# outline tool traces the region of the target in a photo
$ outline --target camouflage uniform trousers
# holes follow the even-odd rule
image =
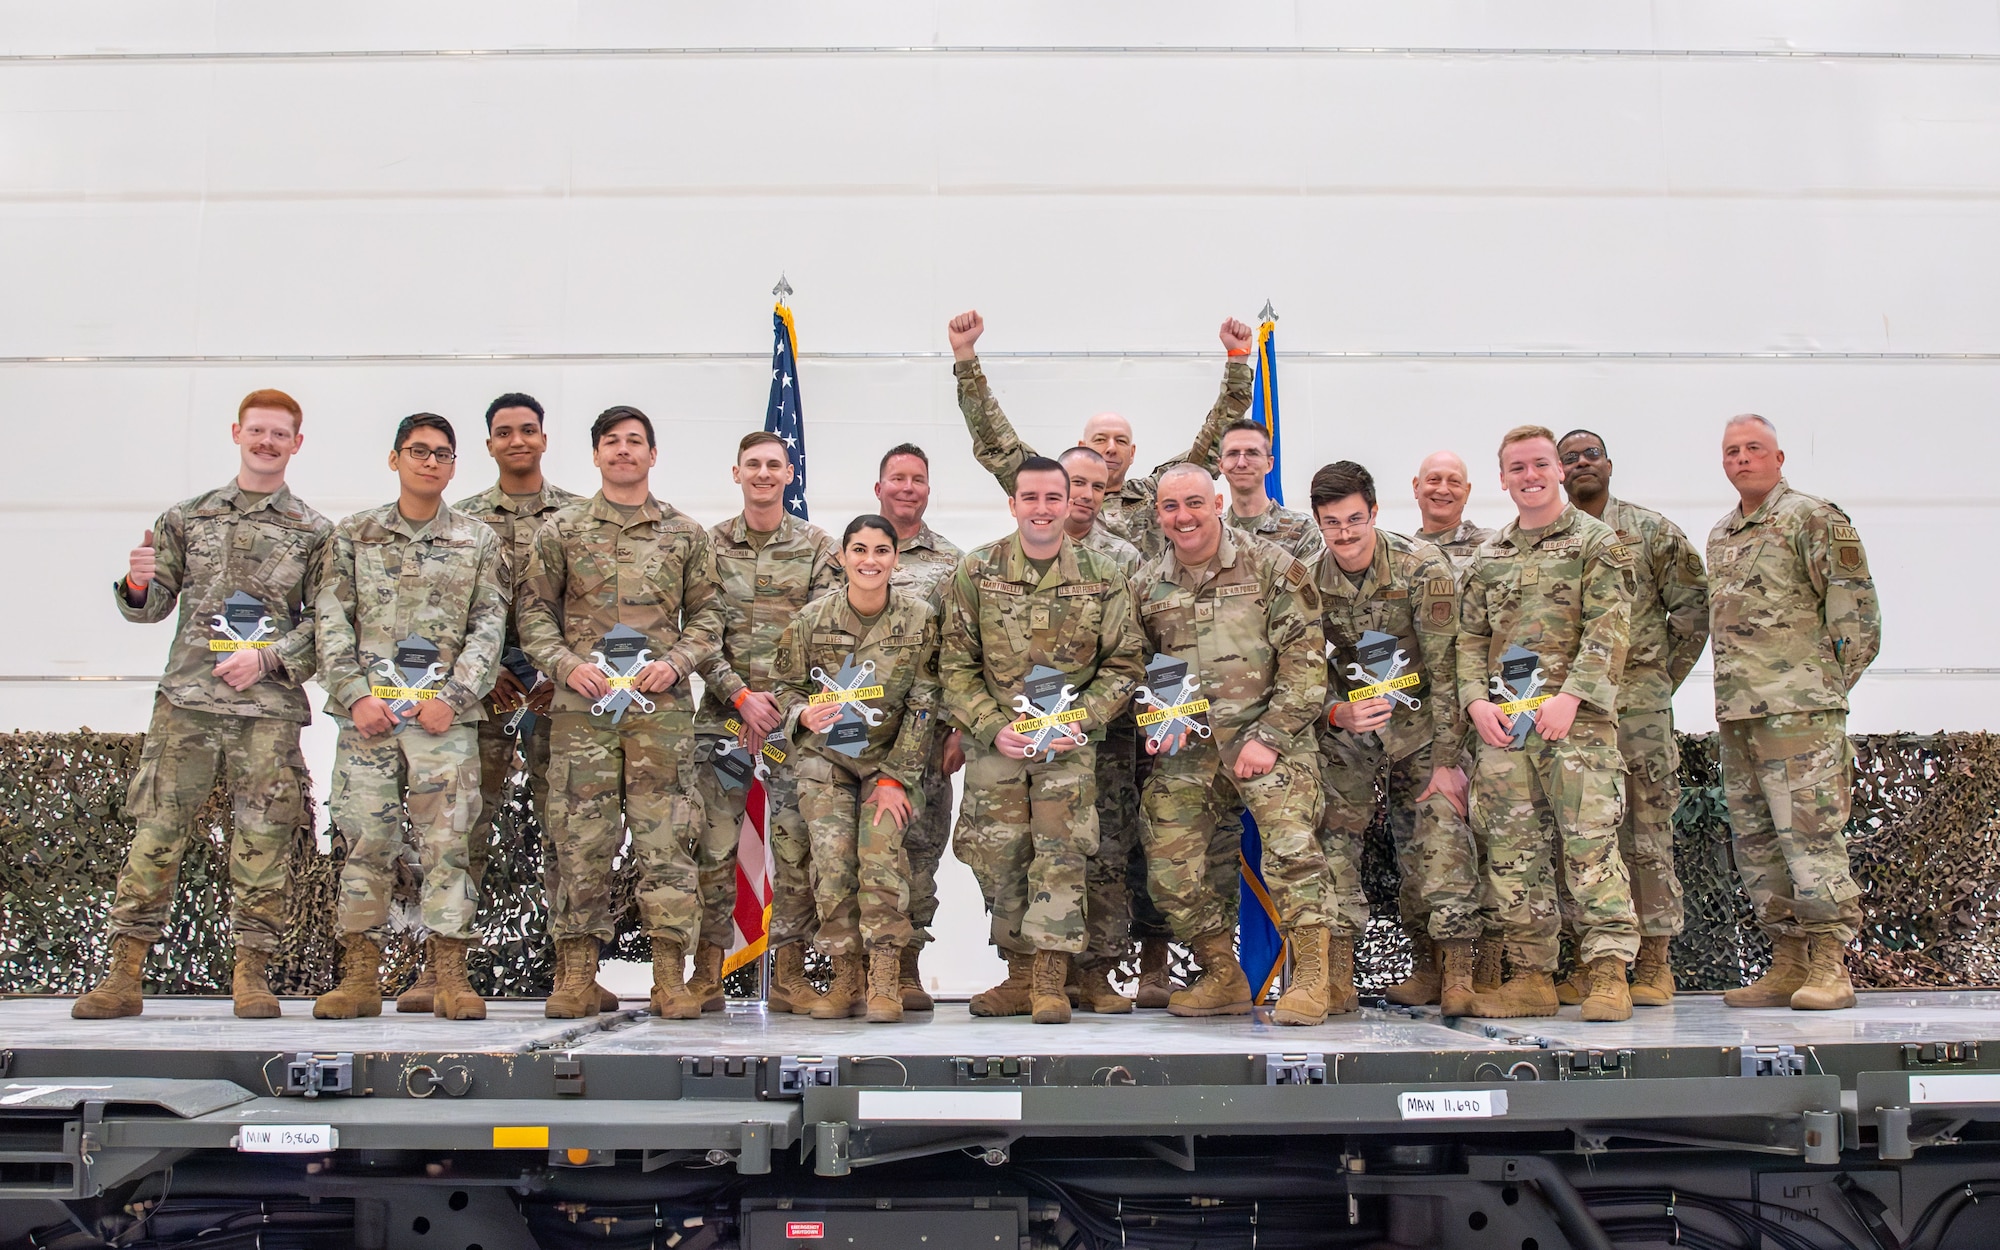
[[[1096,800],[1095,745],[1083,745],[1050,757],[1028,761],[1003,755],[991,745],[974,745],[968,753],[963,802],[953,841],[956,856],[974,871],[991,916],[991,941],[1004,951],[1027,954],[1043,948],[1081,954],[1086,946],[1087,861],[1099,848]]]
[[[768,948],[773,951],[792,942],[811,939],[815,928],[811,835],[801,812],[801,789],[793,768],[804,757],[794,751],[785,765],[769,765],[770,772],[762,779],[767,805],[766,829],[774,877],[771,886]],[[728,950],[734,937],[733,917],[737,894],[738,848],[750,787],[725,788],[708,761],[706,745],[698,744],[695,754],[694,789],[701,805],[704,830],[696,853],[701,902],[701,939]]]
[[[551,831],[561,863],[560,892],[550,900],[549,934],[557,940],[595,935],[603,945],[614,939],[616,919],[611,909],[613,860],[629,833],[631,855],[638,864],[637,898],[642,926],[649,935],[692,949],[700,922],[699,885],[692,847],[700,835],[699,809],[688,782],[694,745],[692,712],[665,711],[643,716],[628,715],[618,726],[584,712],[555,713],[551,739]]]
[[[1142,797],[1153,768],[1153,758],[1144,751],[1136,726],[1132,726],[1134,767],[1132,777],[1134,789],[1129,810],[1131,841],[1127,860],[1126,883],[1131,911],[1131,935],[1137,941],[1172,938],[1171,925],[1151,896],[1148,880],[1148,862],[1145,831],[1146,821]]]
[[[1825,710],[1725,721],[1719,725],[1725,799],[1733,832],[1733,855],[1760,926],[1774,936],[1836,936],[1845,943],[1855,938],[1861,924],[1860,889],[1851,874],[1844,833],[1851,807],[1853,750],[1846,733],[1846,712]]]
[[[866,946],[910,946],[916,936],[908,913],[910,868],[905,846],[905,832],[873,806],[864,806],[860,779],[828,760],[800,756],[799,811],[810,834],[814,893],[819,924],[816,946],[826,954],[860,955]]]
[[[420,910],[423,927],[443,937],[474,941],[479,894],[470,870],[470,844],[480,808],[477,731],[474,725],[453,725],[442,735],[432,735],[413,723],[394,734],[365,739],[350,721],[339,722],[331,803],[335,822],[350,842],[341,874],[337,929],[341,935],[364,934],[378,943],[385,938],[396,881],[396,861],[409,838],[418,846],[421,879]]]
[[[921,809],[903,833],[903,842],[910,866],[910,898],[908,913],[915,932],[912,944],[920,949],[931,941],[929,928],[938,908],[936,873],[951,835],[953,796],[952,776],[944,771],[941,761],[948,728],[940,726],[928,757],[923,780]]]
[[[1143,796],[1150,893],[1168,918],[1175,937],[1186,945],[1203,935],[1236,929],[1240,826],[1235,809],[1246,807],[1261,831],[1263,879],[1284,930],[1330,923],[1327,864],[1316,836],[1323,802],[1316,758],[1281,756],[1271,771],[1258,778],[1239,780],[1214,747],[1201,743],[1173,756],[1156,757]]]
[[[1389,833],[1399,869],[1398,912],[1405,932],[1438,940],[1476,939],[1482,932],[1478,854],[1472,829],[1441,793],[1418,803],[1417,798],[1429,784],[1432,770],[1418,759],[1421,751],[1391,762],[1376,733],[1356,734],[1344,730],[1319,733],[1320,761],[1326,801],[1318,836],[1329,867],[1333,932],[1359,939],[1365,935],[1369,910],[1361,882],[1362,842],[1376,811],[1378,778],[1386,792]]]
[[[304,822],[303,788],[306,772],[299,746],[299,725],[289,720],[184,710],[158,694],[138,769],[128,789],[126,811],[135,823],[135,836],[119,879],[109,923],[110,932],[156,944],[168,916],[195,815],[209,797],[220,773],[231,795],[234,832],[230,854],[232,898],[231,925],[236,945],[275,952],[284,929],[292,881],[290,853],[293,836]]]
[[[1520,752],[1480,744],[1471,785],[1472,823],[1487,851],[1488,891],[1496,905],[1510,970],[1557,970],[1561,928],[1556,882],[1559,875],[1578,904],[1579,957],[1584,963],[1609,954],[1629,962],[1637,956],[1639,937],[1626,866],[1617,846],[1623,813],[1623,764],[1616,745],[1616,726],[1611,721],[1577,718],[1567,739],[1551,744],[1532,732]]]
[[[1143,858],[1136,773],[1139,748],[1136,727],[1124,716],[1108,726],[1104,738],[1096,747],[1095,773],[1098,850],[1086,863],[1086,959],[1093,964],[1114,965],[1130,953],[1134,927],[1134,903],[1129,866],[1136,851]]]
[[[1626,807],[1619,831],[1619,850],[1627,866],[1641,936],[1677,936],[1685,926],[1682,888],[1675,869],[1672,820],[1679,801],[1679,754],[1670,711],[1622,714],[1618,726],[1619,750],[1625,764]],[[1575,934],[1577,910],[1562,881],[1558,883],[1565,932]]]

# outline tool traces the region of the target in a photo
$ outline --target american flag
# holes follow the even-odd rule
[[[785,509],[797,519],[808,520],[806,450],[796,366],[796,334],[791,312],[781,301],[773,313],[774,331],[770,392],[764,429],[779,436],[786,446],[796,476],[785,498]]]

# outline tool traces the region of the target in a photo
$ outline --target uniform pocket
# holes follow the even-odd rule
[[[1843,736],[1836,742],[1831,742],[1819,749],[1785,759],[1785,771],[1792,809],[1790,826],[1800,834],[1820,838],[1843,833],[1851,802],[1851,780],[1848,766],[1852,756],[1852,744]]]
[[[1624,816],[1625,790],[1622,756],[1614,746],[1564,743],[1556,746],[1554,783],[1558,792],[1550,796],[1564,833],[1590,832],[1614,835]]]

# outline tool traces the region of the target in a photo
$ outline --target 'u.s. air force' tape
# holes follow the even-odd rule
[[[434,699],[441,693],[435,688],[418,688],[375,685],[370,687],[370,692],[373,697],[385,700],[400,700],[423,701]]]
[[[1502,714],[1511,716],[1518,713],[1536,709],[1551,698],[1553,694],[1545,694],[1523,699],[1499,704],[1497,710]]]
[[[1352,702],[1368,700],[1388,693],[1392,691],[1404,689],[1418,685],[1422,680],[1422,674],[1406,674],[1394,679],[1361,687],[1351,691],[1346,696],[1347,701]]]
[[[787,760],[787,754],[770,741],[766,741],[761,748],[762,755],[773,763],[782,764]],[[729,734],[740,736],[743,729],[742,723],[733,717],[724,721],[724,728]]]
[[[847,690],[830,690],[811,695],[807,700],[811,704],[842,703],[884,697],[886,687],[879,685]]]
[[[1055,714],[1019,720],[1010,726],[1015,732],[1024,735],[1055,726],[1069,724],[1084,720],[1089,715],[1086,709],[1078,708]]]
[[[248,640],[226,639],[210,639],[207,648],[212,652],[231,652],[243,650],[259,650],[272,646],[277,639]]]
[[[1189,717],[1207,712],[1211,706],[1207,699],[1199,699],[1191,702],[1140,714],[1135,719],[1138,727],[1145,727],[1178,717]]]

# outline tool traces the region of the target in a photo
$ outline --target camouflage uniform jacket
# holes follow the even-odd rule
[[[1089,714],[1073,727],[1100,741],[1104,726],[1121,712],[1144,668],[1143,644],[1133,615],[1130,583],[1114,562],[1064,537],[1047,574],[1037,574],[1015,533],[967,554],[960,562],[947,594],[939,671],[945,706],[950,719],[979,742],[992,743],[1001,729],[1023,718],[1013,704],[1037,664],[1061,671],[1078,692],[1075,704]]]
[[[439,686],[439,698],[455,711],[455,723],[472,723],[484,718],[483,700],[497,678],[510,594],[510,575],[502,545],[487,526],[444,505],[427,524],[412,524],[394,502],[351,515],[340,522],[327,549],[318,599],[318,627],[321,682],[328,691],[327,711],[344,718],[373,685],[404,686],[402,676],[386,677],[377,666],[394,658],[398,643],[413,635],[434,644],[448,678]]]
[[[1431,543],[1441,549],[1452,564],[1462,583],[1466,573],[1476,561],[1480,548],[1496,532],[1477,526],[1474,522],[1462,518],[1460,524],[1452,530],[1435,533],[1418,532],[1414,536],[1417,540]]]
[[[283,484],[252,509],[234,480],[225,486],[168,508],[153,524],[156,570],[144,602],[136,608],[126,599],[123,578],[114,584],[114,598],[126,620],[154,624],[180,607],[175,637],[159,689],[174,706],[206,712],[309,723],[312,714],[300,684],[314,673],[316,663],[315,602],[324,546],[333,529],[329,520],[301,502]],[[221,636],[210,624],[230,595],[240,591],[262,600],[277,636],[271,648],[281,666],[241,693],[213,674],[219,656],[208,644]]]
[[[1708,638],[1708,590],[1701,558],[1683,532],[1662,514],[1611,496],[1600,519],[1614,528],[1620,541],[1634,553],[1634,591],[1628,656],[1620,683],[1619,713],[1670,711],[1674,693],[1696,663]]]
[[[1309,566],[1314,565],[1326,548],[1323,536],[1315,519],[1308,514],[1287,508],[1274,502],[1261,514],[1254,518],[1239,517],[1232,505],[1224,515],[1227,523],[1238,530],[1249,533],[1278,546]]]
[[[938,701],[939,628],[937,615],[924,599],[892,588],[884,612],[870,625],[865,625],[842,592],[813,599],[791,618],[774,647],[771,687],[785,717],[784,732],[797,743],[866,783],[879,774],[899,782],[913,805],[921,805],[923,774],[930,747]],[[810,676],[815,668],[837,675],[850,654],[857,665],[870,660],[875,666],[867,684],[884,688],[882,695],[866,702],[883,713],[879,722],[868,727],[866,745],[857,758],[824,748],[824,738],[803,729],[798,718],[823,687]]]
[[[1155,557],[1166,549],[1166,541],[1158,525],[1155,508],[1159,472],[1173,464],[1187,462],[1214,472],[1222,430],[1248,410],[1252,394],[1253,373],[1247,362],[1233,358],[1227,362],[1219,396],[1198,431],[1193,445],[1183,454],[1160,463],[1151,476],[1128,479],[1105,499],[1099,519],[1116,535],[1133,544],[1145,558]],[[1016,471],[1023,460],[1038,453],[1020,439],[993,395],[978,359],[954,362],[960,408],[973,439],[975,456],[1011,495]]]
[[[1829,502],[1792,490],[1783,479],[1748,518],[1737,507],[1716,525],[1707,541],[1717,720],[1727,721],[1794,712],[1848,708],[1847,694],[1880,650],[1880,606],[1860,539],[1847,514]]]
[[[1100,518],[1096,518],[1087,534],[1082,539],[1074,539],[1080,546],[1110,559],[1128,579],[1138,571],[1143,559],[1136,547],[1111,531]]]
[[[773,665],[779,635],[806,604],[844,584],[835,539],[818,527],[785,513],[778,529],[760,547],[754,546],[742,514],[708,529],[721,591],[723,626],[720,651],[699,668],[705,687],[698,726],[702,732],[723,733],[733,701],[741,690],[772,691]]]
[[[1604,720],[1616,716],[1620,681],[1629,648],[1634,556],[1608,525],[1567,504],[1557,519],[1539,531],[1522,531],[1517,520],[1509,523],[1484,545],[1462,589],[1457,668],[1461,708],[1479,700],[1500,703],[1488,685],[1509,645],[1517,644],[1539,656],[1545,683],[1539,694],[1573,694]]]
[[[1207,569],[1184,569],[1172,548],[1146,564],[1133,582],[1141,628],[1154,650],[1189,663],[1189,674],[1201,683],[1195,697],[1210,700],[1208,716],[1218,746],[1228,750],[1241,738],[1254,738],[1286,756],[1314,752],[1314,730],[1326,707],[1325,647],[1319,600],[1309,568],[1278,547],[1224,527],[1216,555]]]
[[[497,484],[454,505],[454,510],[485,522],[500,541],[507,556],[509,571],[518,579],[529,567],[533,540],[542,523],[559,508],[580,498],[573,493],[546,482],[531,504],[519,504]],[[520,644],[513,602],[513,588],[509,586],[509,610],[505,643],[507,649],[519,648]]]
[[[921,524],[918,534],[898,541],[899,565],[890,578],[892,588],[926,599],[932,604],[934,611],[940,610],[949,580],[963,555],[963,551],[934,531],[926,524]]]
[[[724,621],[714,556],[707,532],[691,518],[650,495],[629,520],[600,493],[564,505],[537,531],[529,570],[518,582],[517,617],[523,648],[537,667],[558,683],[554,712],[588,711],[593,701],[567,685],[570,674],[600,648],[605,635],[620,623],[647,636],[653,659],[669,661],[678,677],[672,689],[653,696],[656,713],[691,710],[688,677],[719,650]]]
[[[1419,763],[1433,769],[1458,763],[1463,726],[1457,697],[1456,654],[1458,595],[1456,576],[1445,554],[1432,544],[1377,528],[1374,559],[1357,586],[1339,566],[1330,551],[1320,559],[1316,581],[1329,657],[1328,687],[1335,701],[1344,700],[1348,691],[1375,681],[1355,682],[1347,676],[1363,631],[1374,630],[1393,635],[1409,662],[1408,671],[1422,676],[1423,683],[1402,692],[1422,700],[1421,710],[1395,702],[1389,723],[1377,731],[1389,760],[1400,760],[1424,751]]]

